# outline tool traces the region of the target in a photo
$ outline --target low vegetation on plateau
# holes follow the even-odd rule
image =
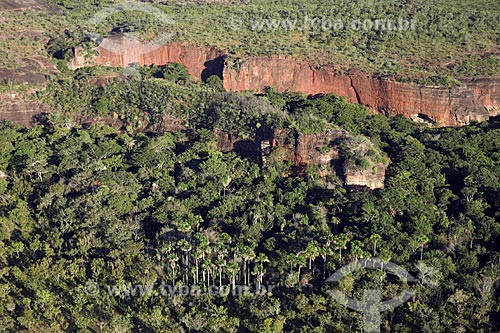
[[[279,1],[255,0],[242,2],[214,1],[187,3],[176,1],[153,1],[149,3],[159,8],[173,20],[173,24],[163,24],[148,14],[136,13],[133,20],[123,13],[114,15],[96,27],[88,24],[89,19],[101,9],[118,1],[96,1],[50,0],[64,10],[65,16],[63,22],[78,22],[79,24],[67,24],[66,28],[76,37],[97,29],[106,34],[113,30],[117,32],[141,32],[144,39],[152,38],[160,32],[170,31],[176,35],[176,40],[218,47],[235,57],[283,55],[305,58],[316,64],[332,63],[341,65],[345,69],[353,68],[381,75],[409,75],[421,81],[458,76],[492,76],[500,74],[500,65],[498,43],[500,36],[499,16],[500,8],[498,3],[481,0],[453,1],[446,0],[414,1],[385,0],[381,1],[305,1],[289,0]],[[398,29],[371,28],[365,21],[385,20],[393,22]],[[406,28],[399,21],[413,22],[412,27]]]

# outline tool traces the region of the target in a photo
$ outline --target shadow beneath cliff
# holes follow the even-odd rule
[[[427,115],[422,113],[419,113],[416,118],[417,118],[416,120],[417,122],[426,123],[432,125],[436,124],[436,121]]]
[[[209,77],[214,75],[218,76],[222,81],[223,79],[223,72],[225,61],[226,56],[220,56],[216,58],[205,62],[204,64],[205,68],[202,72],[201,74],[201,78],[203,82],[206,82]]]
[[[258,158],[260,155],[259,147],[257,143],[255,141],[251,140],[241,140],[234,143],[234,152],[241,156],[251,158]]]
[[[41,125],[46,126],[50,126],[51,124],[49,120],[49,113],[47,112],[42,112],[32,116],[30,120],[30,125],[34,125],[36,126]]]
[[[489,128],[492,130],[500,128],[500,115],[497,116],[491,117],[490,118],[488,122],[489,124]]]

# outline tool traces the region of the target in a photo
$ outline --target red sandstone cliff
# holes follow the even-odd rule
[[[412,83],[404,83],[373,77],[357,72],[338,74],[332,66],[326,66],[319,68],[314,68],[306,62],[287,58],[273,57],[275,58],[251,58],[240,63],[238,71],[226,65],[223,75],[225,89],[234,91],[249,90],[260,92],[266,87],[271,86],[279,91],[297,91],[309,94],[328,93],[332,92],[345,97],[352,103],[358,103],[387,114],[399,114],[413,118],[424,116],[431,119],[440,126],[458,126],[467,124],[473,121],[479,121],[486,120],[489,116],[485,106],[496,105],[500,102],[500,94],[489,90],[492,85],[484,85],[483,90],[488,97],[480,100],[476,94],[478,89],[474,90],[467,87],[460,87],[451,89],[439,87],[427,87]]]
[[[496,79],[488,78],[476,78],[474,79],[464,79],[460,80],[479,98],[479,100],[482,104],[489,112],[490,116],[495,116],[500,114],[500,80]]]
[[[75,56],[72,67],[77,68],[91,64],[104,66],[121,67],[126,67],[136,63],[143,65],[163,65],[174,62],[185,65],[190,75],[197,79],[204,80],[212,75],[221,74],[224,64],[224,60],[222,52],[212,48],[197,47],[192,45],[179,43],[163,45],[161,46],[145,43],[119,35],[104,39],[98,47],[99,55],[88,61],[81,48],[75,48]]]
[[[176,43],[159,46],[141,43],[122,36],[105,38],[98,48],[99,55],[92,60],[86,60],[79,48],[75,50],[74,67],[80,67],[90,63],[109,66],[124,67],[134,63],[145,65],[157,64],[162,65],[172,62],[177,62],[186,66],[188,71],[193,77],[204,80],[212,75],[217,75],[223,79],[225,89],[236,91],[251,90],[258,93],[270,85],[279,91],[294,91],[308,94],[331,93],[346,97],[350,102],[358,103],[385,114],[400,114],[415,119],[430,119],[439,126],[460,126],[475,121],[486,120],[490,116],[499,114],[500,106],[500,81],[493,79],[485,79],[463,80],[463,86],[455,88],[431,87],[410,83],[403,83],[370,76],[359,72],[340,73],[332,66],[314,67],[304,61],[281,57],[249,58],[240,62],[238,66],[231,66],[222,52],[212,48]]]

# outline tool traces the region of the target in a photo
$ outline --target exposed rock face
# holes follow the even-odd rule
[[[272,87],[280,91],[289,91],[302,92],[308,94],[313,94],[335,92],[341,96],[345,96],[350,102],[357,102],[357,91],[351,86],[350,76],[337,74],[334,66],[325,66],[317,69],[310,66],[307,62],[284,57],[276,57],[264,58],[252,57],[232,66],[228,64],[224,67],[223,77],[226,90],[242,91],[247,90],[251,90],[257,92],[261,92],[267,87]]]
[[[35,116],[45,112],[50,112],[50,110],[47,106],[29,98],[29,97],[17,92],[5,92],[0,94],[0,120],[8,120],[23,126],[32,126]]]
[[[218,75],[222,80],[222,74],[224,63],[224,54],[216,49],[199,47],[187,44],[168,44],[160,46],[141,42],[122,35],[117,35],[104,39],[98,47],[99,55],[93,59],[87,60],[82,48],[75,48],[75,56],[72,67],[77,68],[90,64],[105,66],[122,67],[127,67],[138,63],[141,65],[163,65],[174,62],[185,65],[190,75],[198,79],[205,80],[212,75]]]
[[[226,152],[234,151],[242,155],[247,156],[255,156],[259,154],[259,145],[260,143],[258,139],[254,140],[250,140],[244,139],[235,134],[231,134],[223,131],[215,131],[215,134],[217,142],[217,148],[219,151]]]
[[[482,104],[488,111],[491,116],[495,116],[500,114],[500,80],[488,78],[479,78],[475,79],[462,79],[461,81],[467,85],[478,98]]]
[[[439,126],[458,126],[465,125],[473,121],[482,121],[488,119],[489,115],[483,104],[471,88],[461,87],[451,89],[439,87],[429,87],[411,83],[404,83],[373,77],[357,72],[341,74],[332,66],[326,66],[319,68],[314,68],[305,62],[291,59],[290,58],[252,58],[241,62],[238,72],[226,66],[224,70],[224,87],[228,90],[251,90],[260,92],[267,87],[271,86],[279,91],[298,91],[310,94],[327,93],[332,92],[346,97],[349,102],[361,104],[385,114],[398,115],[403,115],[411,118],[421,116],[430,119]],[[493,94],[493,102],[484,97],[485,102],[498,104],[500,100],[500,95]]]
[[[372,170],[358,171],[347,171],[346,169],[344,175],[346,184],[352,186],[363,186],[371,189],[384,188],[384,185],[386,166],[382,164],[378,164],[376,169]]]
[[[384,188],[386,164],[378,163],[371,169],[364,171],[356,170],[348,168],[342,150],[338,145],[339,139],[348,134],[343,130],[334,130],[318,134],[304,134],[292,135],[287,129],[276,129],[265,126],[256,131],[255,140],[244,140],[235,135],[220,131],[215,132],[217,140],[217,148],[224,152],[235,151],[242,154],[254,156],[259,153],[264,168],[270,163],[271,153],[278,152],[271,160],[276,161],[288,161],[293,163],[294,173],[298,175],[304,174],[307,166],[312,165],[318,166],[318,174],[322,177],[335,174],[343,180],[347,186],[361,186],[371,189]]]
[[[30,84],[37,85],[46,83],[46,76],[42,73],[33,72],[24,68],[8,69],[4,68],[0,68],[0,80],[2,83],[11,82],[17,84]]]
[[[54,5],[47,4],[43,1],[35,0],[0,0],[0,9],[5,10],[15,11],[38,10],[43,11],[62,12],[59,8]]]
[[[340,145],[343,156],[343,173],[346,184],[357,186],[364,186],[370,188],[382,188],[384,185],[385,171],[389,161],[380,150],[369,138],[362,135],[352,135],[346,132],[340,139]]]
[[[331,167],[331,162],[339,158],[339,151],[334,145],[335,140],[343,135],[344,131],[337,130],[339,131],[330,131],[326,133],[318,134],[299,134],[296,141],[295,154],[295,164],[298,166],[304,166],[311,164],[320,166]]]
[[[46,58],[41,56],[32,56],[34,57],[20,59],[18,62],[18,67],[13,69],[5,68],[0,68],[0,82],[10,82],[18,84],[23,84],[42,85],[46,83],[48,75],[53,75],[59,73],[58,69]]]
[[[99,55],[92,60],[86,60],[81,49],[76,49],[73,67],[80,67],[90,63],[108,66],[125,67],[135,63],[143,65],[162,65],[172,62],[184,64],[193,77],[203,80],[212,75],[217,75],[222,79],[226,90],[240,91],[247,90],[260,92],[270,85],[279,91],[294,91],[308,94],[331,93],[346,97],[348,101],[361,104],[386,114],[400,114],[414,119],[427,120],[435,123],[439,126],[460,126],[475,121],[485,120],[490,116],[500,113],[500,81],[493,79],[462,80],[465,86],[454,88],[431,87],[410,83],[402,83],[357,72],[343,73],[333,66],[315,67],[304,61],[283,57],[251,57],[242,61],[237,65],[231,65],[224,53],[213,48],[175,43],[160,46],[144,43],[122,36],[115,36],[105,39],[98,47]]]
[[[351,82],[358,92],[359,103],[388,114],[399,114],[409,117],[413,117],[421,115],[430,119],[440,126],[458,126],[465,125],[473,121],[482,121],[488,119],[489,116],[485,108],[471,90],[465,87],[459,87],[450,89],[441,87],[429,87],[411,83],[404,83],[369,77],[356,74],[351,76]]]

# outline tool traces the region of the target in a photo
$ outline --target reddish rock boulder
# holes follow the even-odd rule
[[[45,112],[51,112],[49,107],[37,101],[29,95],[32,91],[27,94],[12,91],[10,92],[6,92],[0,93],[0,120],[9,120],[16,124],[24,126],[32,126],[34,121],[34,116],[38,115]]]
[[[217,149],[224,152],[235,151],[241,154],[255,155],[260,154],[263,169],[275,162],[291,162],[293,173],[297,175],[304,175],[308,165],[318,166],[318,175],[322,177],[330,175],[336,175],[344,181],[346,185],[364,187],[370,189],[384,188],[385,173],[388,163],[388,159],[384,162],[370,163],[367,168],[353,167],[351,162],[346,158],[344,148],[342,148],[340,142],[347,137],[352,137],[346,131],[339,129],[317,134],[300,134],[294,135],[286,129],[275,129],[267,126],[263,126],[257,130],[254,140],[243,140],[236,135],[217,130],[215,134],[217,141]],[[374,146],[368,139],[363,137],[369,147]]]

